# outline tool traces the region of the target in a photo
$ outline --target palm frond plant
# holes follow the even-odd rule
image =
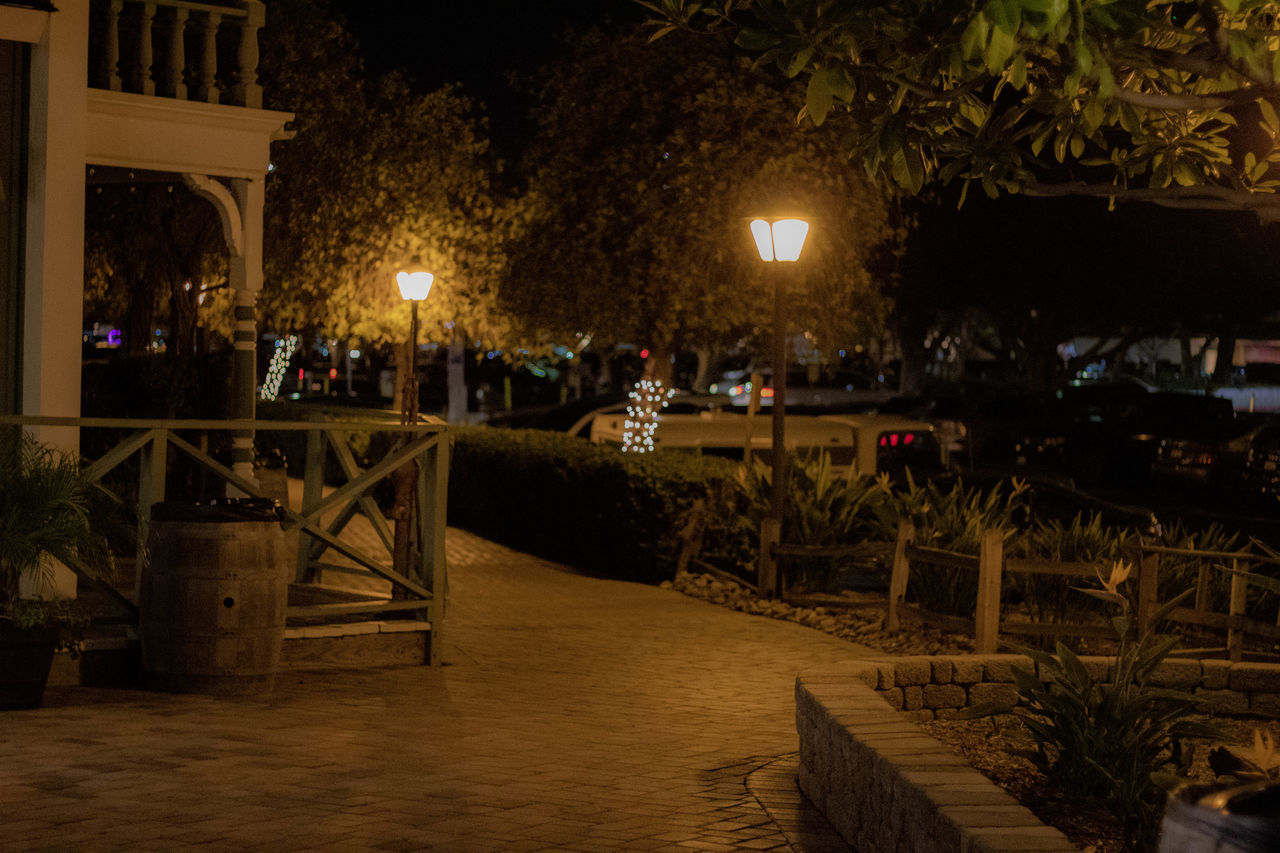
[[[94,502],[113,499],[102,487],[85,475],[77,457],[40,443],[23,431],[16,439],[6,440],[0,448],[0,624],[26,630],[47,627],[60,628],[73,621],[65,604],[21,595],[24,586],[35,591],[50,587],[57,564],[74,565],[82,571],[106,578],[113,566],[105,534],[95,520],[93,510]]]

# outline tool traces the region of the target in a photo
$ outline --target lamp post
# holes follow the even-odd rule
[[[410,333],[402,364],[403,374],[400,391],[400,412],[402,425],[416,423],[418,414],[418,385],[416,373],[416,353],[418,334],[418,306],[429,294],[435,276],[424,268],[416,256],[411,263],[397,272],[395,277],[401,296],[411,305],[411,320]],[[410,577],[415,542],[420,541],[414,524],[418,473],[416,462],[409,462],[397,470],[392,477],[395,489],[393,559],[393,569],[403,576]],[[403,589],[393,584],[393,598],[404,596]],[[407,433],[402,435],[400,444],[408,443],[410,439]]]
[[[405,369],[401,391],[401,422],[405,424],[416,422],[417,416],[417,405],[416,349],[418,334],[418,305],[428,297],[435,276],[426,270],[415,256],[411,263],[397,272],[395,278],[402,298],[411,304],[411,324],[406,357],[404,361]]]
[[[774,271],[774,303],[772,368],[773,378],[771,473],[771,494],[770,507],[761,529],[757,585],[759,594],[770,598],[778,592],[778,572],[774,547],[780,543],[787,482],[785,438],[786,364],[786,317],[785,312],[786,278],[781,267]],[[809,229],[808,221],[795,218],[760,219],[751,220],[750,227],[761,260],[768,264],[798,262]]]

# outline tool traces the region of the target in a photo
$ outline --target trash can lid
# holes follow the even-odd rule
[[[151,520],[156,521],[225,523],[230,522],[283,522],[288,518],[279,501],[265,498],[229,498],[212,500],[205,502],[183,501],[166,501],[153,504],[151,510]]]

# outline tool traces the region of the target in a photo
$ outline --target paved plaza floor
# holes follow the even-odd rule
[[[452,529],[448,533],[450,592],[441,666],[282,673],[270,699],[229,699],[129,690],[50,686],[43,709],[0,713],[0,851],[45,850],[629,851],[848,850],[796,791],[793,687],[796,673],[829,668],[872,652],[799,625],[732,612],[661,588],[590,578]]]

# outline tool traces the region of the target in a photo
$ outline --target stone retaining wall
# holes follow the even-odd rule
[[[903,850],[933,853],[980,850],[992,853],[1061,853],[1078,850],[1063,834],[1041,823],[1029,810],[916,725],[916,721],[948,717],[961,707],[992,701],[1015,701],[1011,666],[1033,667],[1031,659],[1016,655],[875,658],[830,675],[801,675],[796,684],[797,729],[800,736],[799,786],[850,844],[860,851]],[[1152,678],[1155,684],[1188,690],[1202,696],[1216,713],[1280,716],[1280,665],[1206,660],[1171,660],[1163,662]],[[1113,664],[1110,658],[1086,657],[1080,660],[1103,680]]]

